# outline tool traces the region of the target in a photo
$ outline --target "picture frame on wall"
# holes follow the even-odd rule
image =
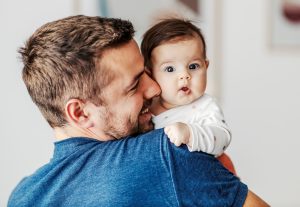
[[[270,0],[270,28],[271,26],[270,33],[270,37],[268,38],[270,42],[271,48],[280,49],[300,49],[300,0]]]

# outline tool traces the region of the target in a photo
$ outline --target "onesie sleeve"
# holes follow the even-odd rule
[[[222,166],[218,160],[214,156],[201,152],[189,152],[186,146],[176,147],[166,139],[169,156],[168,157],[172,180],[173,182],[179,206],[226,206],[241,207],[245,201],[248,191],[248,187],[244,184],[235,176]]]
[[[205,107],[205,115],[197,118],[193,119],[193,121],[188,124],[190,130],[191,136],[190,142],[188,148],[191,151],[200,151],[208,153],[217,156],[221,155],[229,145],[231,141],[231,134],[230,130],[225,121],[223,113],[221,109],[218,105],[213,98],[210,98],[207,105]]]

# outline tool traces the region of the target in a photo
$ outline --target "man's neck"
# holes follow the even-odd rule
[[[103,133],[99,133],[99,134],[94,133],[92,129],[87,129],[78,127],[70,126],[65,126],[63,127],[55,127],[54,130],[54,134],[57,141],[60,141],[74,137],[86,137],[96,139],[100,141],[107,141],[115,139]]]

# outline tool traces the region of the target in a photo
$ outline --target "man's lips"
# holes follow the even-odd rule
[[[149,108],[143,108],[140,114],[144,114],[149,112]]]
[[[142,108],[140,114],[143,114],[149,112],[149,107],[151,106],[152,100],[145,100]]]
[[[149,121],[152,117],[152,116],[150,112],[148,106],[147,108],[143,108],[139,115],[139,120],[143,122],[145,121]]]
[[[152,118],[152,114],[150,113],[149,108],[146,108],[142,110],[138,117],[139,128],[139,132],[142,133],[152,130],[154,126],[151,120]]]

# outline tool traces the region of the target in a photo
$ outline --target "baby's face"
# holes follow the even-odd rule
[[[203,50],[203,45],[200,38],[191,38],[187,39],[181,39],[177,41],[172,41],[164,43],[155,48],[152,52],[152,59],[153,66],[152,71],[154,79],[157,81],[161,88],[161,99],[163,106],[169,109],[178,106],[189,104],[203,95],[206,88],[207,73],[208,61],[204,59]]]

